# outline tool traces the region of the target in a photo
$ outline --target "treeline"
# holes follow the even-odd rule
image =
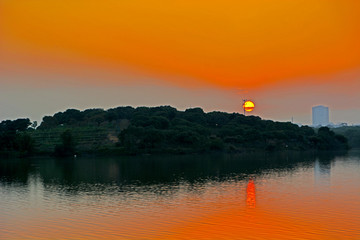
[[[64,127],[99,126],[111,126],[115,128],[127,122],[126,126],[121,127],[118,135],[117,150],[125,154],[148,153],[159,153],[163,152],[180,153],[218,151],[234,152],[259,149],[272,151],[273,150],[293,149],[297,150],[318,149],[322,150],[341,149],[347,149],[347,139],[331,131],[325,127],[320,129],[316,132],[311,128],[307,126],[300,127],[289,122],[276,122],[259,118],[255,116],[247,116],[237,113],[214,112],[206,113],[200,108],[193,108],[181,111],[169,106],[159,107],[120,107],[107,110],[99,109],[90,109],[83,111],[72,109],[57,113],[53,116],[45,116],[38,130],[55,128],[60,125]]]
[[[89,151],[95,152],[99,151],[120,154],[157,153],[187,153],[216,151],[229,152],[238,152],[260,150],[274,151],[287,149],[296,150],[337,150],[347,149],[347,139],[341,135],[337,135],[327,127],[321,128],[317,131],[307,126],[300,127],[289,122],[276,122],[259,118],[255,116],[247,116],[237,113],[212,112],[206,113],[200,108],[193,108],[181,111],[169,106],[162,106],[158,107],[118,107],[107,110],[99,109],[90,109],[83,111],[72,109],[57,113],[52,116],[45,116],[40,126],[30,136],[37,136],[36,141],[39,146],[45,142],[45,136],[49,136],[53,133],[63,133],[56,135],[56,141],[47,139],[45,144],[52,144],[52,151],[59,155],[81,154],[85,152],[85,138],[89,140],[90,136],[85,137],[82,130],[87,129],[88,135],[94,134],[97,129],[101,129],[102,137],[97,136],[96,147],[91,147]]]
[[[348,139],[348,143],[351,148],[356,148],[360,149],[360,126],[348,126],[344,127],[341,127],[332,129],[335,133],[340,134],[344,136]]]
[[[0,151],[1,155],[18,156],[31,156],[34,152],[34,142],[29,133],[30,130],[29,127],[31,124],[30,120],[26,118],[27,119],[18,119],[13,121],[9,120],[2,121],[0,124]]]

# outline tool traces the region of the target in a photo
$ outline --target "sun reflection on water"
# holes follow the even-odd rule
[[[290,165],[288,159],[282,164],[283,168],[269,168],[255,174],[258,169],[247,163],[246,174],[241,161],[223,162],[224,166],[219,166],[219,160],[211,162],[192,159],[191,162],[173,161],[168,165],[168,161],[160,162],[145,160],[141,162],[127,161],[111,161],[90,159],[71,161],[69,167],[64,160],[60,161],[48,159],[36,162],[36,169],[29,169],[23,177],[25,165],[15,164],[13,160],[6,164],[0,161],[0,239],[239,239],[360,239],[360,204],[359,182],[360,158],[315,159]],[[219,178],[219,171],[224,171],[226,165],[234,177]],[[185,165],[181,180],[172,177],[181,166]],[[218,171],[196,176],[204,169],[212,168]],[[166,175],[173,165],[173,170]]]
[[[256,206],[256,199],[255,184],[253,179],[249,179],[249,180],[246,191],[247,195],[246,202],[248,207],[251,208],[255,208]]]

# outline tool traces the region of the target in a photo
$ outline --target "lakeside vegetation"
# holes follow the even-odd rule
[[[0,124],[0,151],[1,155],[14,156],[21,156],[19,157],[29,156],[33,154],[35,149],[34,146],[34,141],[29,133],[29,127],[31,123],[29,119],[18,119],[13,121],[9,120],[2,121]]]
[[[52,116],[45,116],[39,127],[32,125],[29,119],[20,119],[13,121],[8,120],[0,123],[0,139],[1,143],[0,153],[16,153],[21,156],[27,156],[33,154],[40,154],[60,156],[72,156],[76,154],[121,154],[125,155],[142,154],[173,153],[177,154],[219,151],[220,152],[242,152],[264,150],[269,151],[288,150],[343,150],[348,148],[347,139],[343,136],[335,133],[325,126],[316,131],[312,128],[307,126],[300,126],[287,122],[277,122],[269,120],[264,120],[256,116],[245,116],[238,113],[212,112],[206,113],[200,108],[193,108],[181,111],[169,106],[162,106],[158,107],[118,107],[107,110],[99,109],[89,109],[82,111],[71,109],[57,113]]]
[[[348,139],[348,143],[351,148],[355,148],[360,149],[360,126],[343,126],[345,127],[341,127],[332,129],[336,134],[339,134],[344,136]]]

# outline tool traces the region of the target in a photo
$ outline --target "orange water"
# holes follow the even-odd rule
[[[69,182],[68,184],[44,181],[48,176],[43,172],[34,170],[30,172],[26,184],[2,179],[0,186],[0,239],[360,239],[360,161],[358,157],[349,156],[336,158],[324,164],[316,160],[309,163],[300,163],[289,169],[267,169],[258,173],[243,174],[239,178],[239,172],[224,178],[201,178],[190,180],[185,179],[170,183],[127,184],[116,182]]]

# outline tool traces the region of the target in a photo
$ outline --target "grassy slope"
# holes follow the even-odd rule
[[[113,129],[108,126],[92,127],[64,127],[60,126],[55,128],[43,130],[37,130],[31,133],[31,135],[35,142],[35,148],[40,152],[44,152],[48,153],[54,151],[55,146],[61,143],[60,139],[60,135],[67,129],[71,129],[74,139],[77,145],[77,150],[81,152],[86,152],[97,151],[106,148],[110,148],[114,146],[118,139],[117,137],[118,133]]]

